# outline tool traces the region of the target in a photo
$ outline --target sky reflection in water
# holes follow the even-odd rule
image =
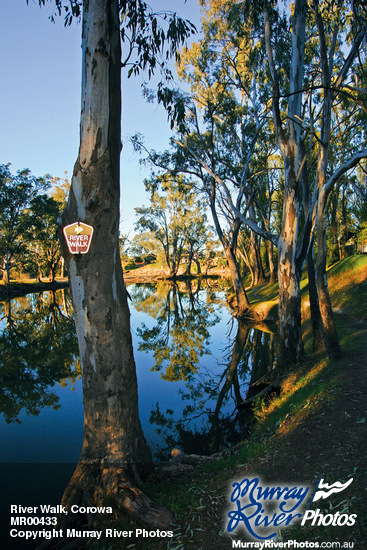
[[[237,322],[232,320],[226,301],[226,290],[216,286],[159,283],[158,285],[130,285],[129,290],[131,297],[131,322],[138,379],[140,415],[144,431],[153,451],[178,445],[184,447],[187,452],[207,453],[240,439],[246,431],[246,419],[236,411],[235,404],[246,398],[247,389],[251,376],[247,363],[256,360],[256,378],[266,371],[274,356],[274,336],[245,327],[238,328]],[[32,295],[0,304],[0,374],[1,384],[0,405],[1,419],[0,424],[1,462],[75,462],[78,458],[82,442],[83,418],[82,389],[76,339],[72,319],[70,296],[67,291],[59,291],[55,294]],[[261,352],[259,342],[263,343]]]

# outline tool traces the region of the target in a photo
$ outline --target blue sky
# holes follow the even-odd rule
[[[11,163],[12,172],[28,167],[36,177],[48,173],[54,176],[63,177],[65,171],[71,176],[79,145],[81,58],[81,24],[76,24],[64,29],[62,17],[53,24],[47,19],[51,11],[51,4],[39,9],[38,0],[29,0],[28,7],[25,0],[0,0],[1,11],[0,28],[0,163]],[[143,182],[146,173],[141,167],[126,138],[137,131],[145,136],[147,146],[160,150],[168,146],[170,131],[163,108],[145,102],[141,95],[140,85],[145,78],[123,78],[123,97],[122,136],[125,144],[121,159],[122,217],[121,230],[126,233],[132,230],[134,222],[134,208],[147,202]],[[199,27],[199,15],[198,0],[160,0],[151,0],[150,4],[155,10],[164,9],[174,10],[183,17],[191,19]]]

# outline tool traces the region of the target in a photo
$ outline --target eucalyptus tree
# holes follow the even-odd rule
[[[204,36],[199,45],[195,45],[181,54],[179,73],[182,79],[190,83],[194,101],[195,124],[189,129],[203,145],[198,153],[190,143],[190,136],[186,135],[178,142],[201,166],[214,181],[218,212],[225,217],[229,227],[227,234],[231,243],[230,249],[236,264],[236,253],[239,247],[238,235],[241,226],[244,222],[251,233],[252,265],[247,262],[254,275],[254,281],[259,282],[264,276],[261,265],[258,239],[265,211],[259,213],[260,198],[263,181],[260,176],[272,151],[272,140],[268,133],[268,111],[263,100],[264,53],[261,46],[251,33],[251,23],[243,23],[241,34],[235,28],[238,22],[231,24],[226,17],[227,5],[223,2],[202,2],[205,6],[203,22]],[[232,277],[239,304],[241,287],[238,282],[238,272]],[[222,236],[222,241],[230,267],[232,263],[227,244]],[[240,317],[246,315],[246,309],[239,306]],[[262,227],[268,237],[272,234]],[[247,214],[247,219],[243,220],[243,214]],[[214,222],[216,216],[212,209]],[[237,213],[242,210],[242,217]],[[202,119],[202,130],[199,124]]]
[[[1,268],[3,272],[3,280],[5,284],[9,283],[11,270],[14,266],[15,258],[24,255],[27,247],[27,240],[25,237],[30,227],[30,218],[28,213],[32,200],[49,187],[49,181],[48,177],[42,178],[38,178],[32,175],[29,169],[19,171],[14,175],[10,173],[9,165],[0,165],[0,248]]]
[[[280,359],[283,365],[301,357],[303,350],[300,326],[300,297],[299,282],[306,253],[312,243],[312,231],[317,217],[317,249],[316,280],[324,341],[330,355],[336,357],[341,354],[335,331],[330,301],[327,291],[325,217],[328,195],[334,184],[346,172],[355,166],[366,154],[359,140],[359,150],[331,170],[328,160],[331,138],[332,107],[338,92],[348,77],[366,31],[363,18],[355,29],[350,23],[352,5],[348,2],[314,2],[309,5],[303,0],[295,1],[292,17],[292,44],[289,56],[289,86],[283,82],[284,58],[277,61],[278,44],[274,39],[279,13],[273,10],[266,1],[263,6],[264,20],[264,34],[267,52],[269,71],[272,83],[272,105],[274,125],[285,168],[285,183],[282,228],[278,244]],[[308,159],[301,144],[307,134],[317,139],[319,151],[317,167],[315,171],[316,185],[311,199],[307,197],[306,216],[302,235],[299,234],[300,224],[300,182]],[[318,30],[317,41],[313,43],[315,56],[311,59],[305,58],[306,41],[315,35],[315,26]],[[343,58],[341,44],[348,31],[352,43],[347,56]],[[336,52],[338,52],[338,64],[334,66]],[[318,88],[322,91],[318,94],[311,91]],[[345,20],[349,23],[346,27],[341,23]],[[321,73],[321,81],[316,80]],[[315,96],[318,102],[313,103]]]
[[[230,212],[235,225],[230,227],[230,236],[236,235],[236,230],[242,223],[278,246],[280,362],[285,368],[301,359],[303,352],[301,325],[300,279],[307,253],[311,279],[314,261],[312,254],[316,222],[318,243],[317,276],[318,297],[313,284],[312,300],[323,329],[323,336],[330,355],[338,356],[340,352],[334,329],[325,273],[325,234],[324,223],[328,194],[337,180],[365,157],[363,140],[359,139],[357,148],[339,164],[332,167],[327,161],[332,133],[330,127],[332,107],[342,91],[359,96],[355,100],[363,107],[363,88],[353,86],[349,76],[354,72],[356,56],[362,54],[361,44],[366,31],[362,7],[348,2],[309,2],[297,0],[291,10],[286,7],[281,8],[266,0],[256,3],[234,0],[213,2],[209,0],[202,2],[208,7],[209,19],[203,41],[182,54],[184,66],[182,73],[192,86],[193,101],[177,100],[174,110],[170,102],[174,94],[162,98],[167,103],[169,114],[176,120],[179,133],[176,143],[185,150],[186,170],[209,182],[214,181],[215,198],[221,200],[221,214]],[[220,123],[225,119],[228,134],[237,128],[224,113],[229,112],[232,117],[235,110],[229,107],[229,101],[237,98],[234,89],[241,90],[246,98],[246,78],[241,79],[241,86],[231,87],[234,80],[227,77],[236,65],[235,78],[245,74],[248,83],[255,73],[256,98],[260,100],[252,108],[253,120],[259,121],[259,115],[270,102],[277,145],[283,158],[284,174],[283,211],[279,236],[260,227],[248,214],[252,202],[248,176],[239,180],[247,186],[236,185],[242,200],[232,190],[234,167],[238,165],[233,156],[237,139],[217,150]],[[307,164],[311,166],[309,151],[315,152],[315,139],[319,147],[318,166],[312,171],[316,182],[312,193],[310,181],[305,175]],[[246,49],[231,58],[228,52],[246,38]],[[221,153],[225,148],[233,161],[223,171]],[[171,169],[181,169],[183,163],[176,151]],[[347,37],[351,45],[345,58],[340,44]],[[186,119],[180,123],[180,114],[186,106]],[[301,206],[302,177],[304,190],[303,213]],[[335,52],[339,58],[333,71]],[[194,67],[191,72],[185,67],[190,64]],[[220,62],[226,59],[225,68]],[[159,160],[165,162],[164,154]],[[223,27],[227,32],[221,35]]]
[[[172,142],[172,151],[160,155],[154,152],[148,154],[152,163],[170,172],[190,174],[194,188],[204,196],[210,209],[215,229],[224,250],[230,269],[237,300],[238,316],[252,318],[253,314],[246,295],[236,255],[238,247],[238,237],[244,214],[248,214],[246,222],[252,231],[255,225],[257,230],[271,238],[271,234],[257,225],[254,204],[259,182],[256,178],[255,160],[260,141],[265,139],[267,120],[267,111],[259,97],[258,85],[263,69],[263,56],[249,47],[250,35],[238,38],[225,20],[218,17],[216,12],[209,10],[204,19],[204,38],[181,53],[178,70],[180,79],[190,84],[191,94],[169,91],[165,96],[161,89],[158,97],[166,107],[174,125],[176,119],[177,133]],[[253,245],[257,248],[257,237],[253,237]],[[179,117],[184,111],[185,117]],[[238,216],[241,209],[242,218]]]
[[[315,303],[320,312],[324,339],[330,355],[338,356],[340,352],[335,333],[325,274],[326,242],[324,224],[328,195],[335,182],[346,172],[355,166],[365,155],[362,139],[357,140],[357,147],[348,155],[341,155],[343,161],[331,168],[327,161],[331,138],[332,107],[338,97],[347,90],[352,97],[357,94],[360,105],[363,90],[356,91],[349,75],[356,74],[355,62],[357,55],[364,56],[361,47],[366,27],[362,8],[347,2],[314,2],[309,4],[304,0],[295,1],[292,13],[281,10],[268,1],[258,2],[255,8],[251,2],[211,2],[206,3],[220,22],[220,16],[226,18],[229,26],[237,31],[239,37],[247,37],[250,31],[253,40],[252,51],[260,51],[260,44],[264,43],[266,50],[268,79],[258,81],[258,97],[271,98],[273,120],[278,146],[283,158],[285,183],[284,188],[282,224],[279,237],[272,238],[278,247],[280,362],[284,367],[300,359],[303,353],[300,307],[300,279],[307,251],[312,248],[313,230],[317,213],[317,278],[318,298]],[[315,169],[316,186],[313,193],[309,192],[304,204],[305,218],[301,228],[302,219],[300,200],[301,189],[300,180],[304,175],[307,158],[301,143],[307,138],[317,139],[319,150],[318,165]],[[243,213],[234,205],[233,211],[243,223],[248,223]],[[347,36],[350,44],[345,58],[341,45]],[[308,255],[309,265],[313,268],[313,257]],[[337,64],[333,61],[337,53]]]
[[[190,267],[193,257],[205,243],[207,232],[207,223],[204,206],[181,177],[174,178],[170,176],[157,177],[153,176],[150,180],[145,181],[146,188],[150,193],[150,204],[146,207],[139,207],[135,209],[139,217],[136,228],[141,230],[146,236],[148,231],[154,241],[158,242],[163,251],[170,277],[174,278],[177,276],[183,254],[188,250],[189,261],[188,266]]]
[[[160,243],[154,234],[154,233],[148,230],[146,231],[140,230],[139,232],[134,234],[132,238],[129,241],[128,245],[125,250],[124,256],[127,258],[135,258],[135,262],[138,257],[143,260],[147,257],[154,258],[160,263],[164,263],[165,262],[163,250]]]
[[[88,254],[70,255],[64,243],[64,252],[69,274],[83,377],[85,416],[83,448],[77,468],[64,496],[64,503],[97,504],[104,494],[109,494],[119,509],[127,510],[138,518],[157,527],[169,524],[173,517],[168,511],[152,502],[139,488],[141,477],[152,470],[152,457],[141,427],[138,412],[137,384],[131,337],[129,313],[119,251],[121,118],[121,66],[134,75],[144,68],[151,74],[159,65],[166,73],[165,53],[173,54],[193,27],[172,13],[161,16],[154,13],[143,0],[90,0],[83,2],[76,0],[55,0],[56,10],[60,13],[66,10],[66,23],[82,14],[82,98],[79,153],[74,168],[68,203],[60,221],[62,227],[80,220],[94,227],[92,246]],[[121,39],[126,43],[126,56],[122,62]]]
[[[330,192],[343,175],[357,165],[367,154],[364,141],[360,139],[352,139],[355,129],[354,124],[350,120],[350,112],[347,122],[347,134],[352,147],[340,150],[337,161],[335,149],[332,156],[331,152],[336,144],[335,126],[339,126],[335,111],[340,100],[341,94],[353,92],[356,61],[364,56],[362,46],[367,30],[367,21],[366,14],[359,14],[355,21],[351,18],[356,15],[353,4],[349,2],[332,3],[332,10],[324,3],[314,0],[312,5],[315,24],[318,34],[321,80],[320,107],[320,138],[318,142],[318,162],[316,175],[318,199],[317,204],[317,243],[316,282],[325,344],[330,355],[336,358],[342,354],[336,333],[327,283],[326,270],[327,255],[326,218],[328,199]],[[346,36],[350,44],[346,57],[341,49],[345,41]],[[333,156],[335,161],[331,162]]]
[[[293,26],[291,37],[291,43],[289,79],[289,98],[287,104],[286,122],[283,121],[281,99],[280,77],[282,65],[277,67],[274,52],[274,37],[272,33],[274,17],[278,15],[271,11],[265,3],[263,11],[264,19],[264,33],[269,69],[272,85],[272,109],[275,131],[279,148],[283,157],[285,180],[283,206],[282,226],[278,243],[279,317],[280,353],[280,362],[283,368],[302,357],[303,351],[301,328],[301,314],[300,273],[297,267],[297,259],[296,255],[299,230],[299,202],[298,179],[300,156],[300,127],[299,123],[302,113],[302,92],[304,69],[304,56],[307,0],[296,0],[294,7]]]
[[[212,234],[208,225],[208,222],[206,214],[206,206],[204,202],[197,198],[195,194],[192,194],[192,206],[190,209],[190,218],[186,226],[186,242],[187,266],[184,274],[190,276],[193,261],[196,265],[196,274],[201,275],[201,267],[199,258],[210,245],[209,242],[211,239]]]
[[[55,281],[56,271],[61,260],[61,251],[59,239],[57,233],[57,220],[61,212],[66,205],[44,194],[36,197],[31,201],[29,215],[29,220],[30,226],[27,232],[27,238],[32,255],[35,259],[38,267],[39,278],[41,278],[43,268],[47,270],[47,274],[51,282]]]

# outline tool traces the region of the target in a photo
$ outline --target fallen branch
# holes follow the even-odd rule
[[[259,392],[254,396],[243,401],[237,405],[237,408],[242,408],[248,405],[254,401],[259,397],[268,393],[274,388],[274,384],[272,383],[265,388]]]

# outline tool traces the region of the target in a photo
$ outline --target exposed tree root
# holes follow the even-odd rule
[[[155,528],[166,528],[174,521],[174,516],[165,508],[155,503],[148,497],[135,485],[131,482],[131,478],[123,467],[111,465],[106,466],[102,464],[98,466],[80,462],[75,471],[62,499],[62,503],[68,510],[74,504],[82,507],[111,506],[114,511],[125,511],[135,519]],[[86,514],[88,524],[97,524],[99,515]]]
[[[127,514],[138,522],[154,528],[164,529],[176,522],[175,517],[166,509],[153,501],[139,488],[131,481],[131,477],[123,467],[114,465],[79,463],[63,495],[62,504],[68,511],[68,515],[62,515],[58,523],[58,529],[63,529],[65,534],[67,529],[88,530],[100,529],[107,524],[109,519],[116,521],[116,515]],[[69,538],[59,539],[55,538],[40,545],[37,550],[45,550],[51,548],[55,550],[59,548],[70,550],[83,547],[86,541],[81,538],[75,547],[76,541]],[[94,509],[98,507],[111,507],[113,514],[99,513]],[[79,512],[71,513],[71,506],[80,508]]]
[[[237,318],[238,320],[246,322],[246,321],[251,322],[255,322],[259,320],[260,320],[258,316],[254,310],[250,307],[249,308],[243,309],[239,311],[238,310],[234,312],[233,316]]]

